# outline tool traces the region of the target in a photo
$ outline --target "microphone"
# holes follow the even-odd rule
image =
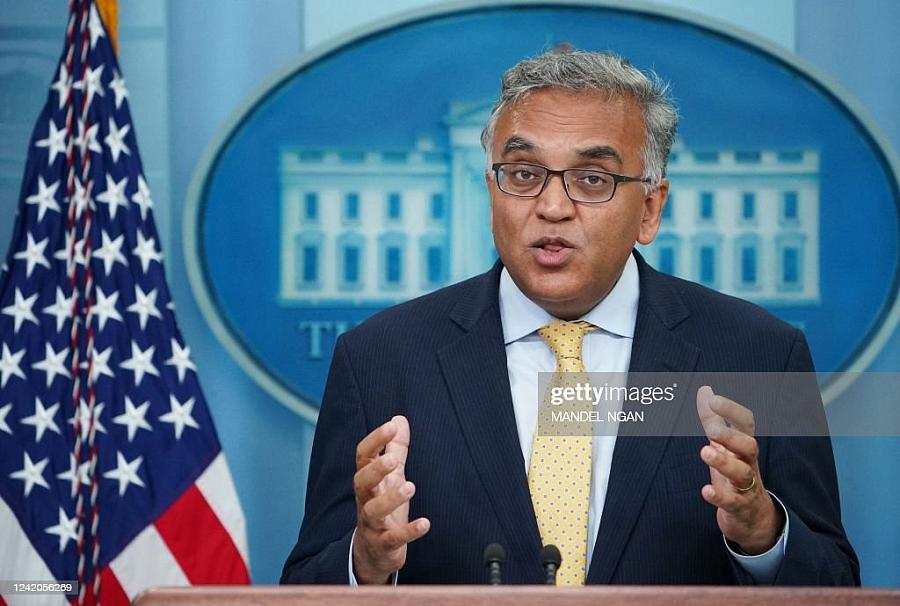
[[[503,546],[496,543],[491,543],[484,548],[483,557],[484,564],[488,570],[488,582],[492,585],[500,585],[502,582],[502,566],[506,560],[506,554]]]
[[[541,560],[545,573],[545,584],[550,585],[556,585],[556,575],[562,560],[559,549],[553,545],[547,545],[542,549],[541,556]]]

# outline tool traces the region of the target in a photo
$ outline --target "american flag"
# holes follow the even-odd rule
[[[81,584],[75,596],[22,596],[5,593],[0,603],[46,603],[125,604],[149,586],[249,582],[244,521],[230,475],[186,345],[177,326],[153,216],[153,200],[144,176],[128,105],[128,93],[107,32],[93,0],[70,0],[65,44],[47,100],[31,137],[11,249],[0,274],[0,580],[38,581],[73,580]]]

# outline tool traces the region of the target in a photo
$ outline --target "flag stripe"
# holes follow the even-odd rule
[[[144,176],[129,107],[129,93],[94,0],[70,0],[65,43],[45,105],[32,133],[10,253],[0,275],[0,580],[81,580],[81,593],[71,600],[83,606],[124,604],[149,586],[188,584],[188,579],[209,583],[248,582],[247,549],[243,517],[188,347],[178,329],[152,210],[154,204]],[[204,470],[202,483],[184,491],[185,470]],[[26,603],[68,603],[63,596],[32,599]],[[100,557],[112,562],[111,569],[102,569]]]
[[[184,586],[189,584],[184,572],[153,525],[149,525],[111,562],[110,566],[126,595],[131,601],[144,589],[156,586]]]
[[[64,596],[58,594],[32,595],[26,595],[4,595],[0,600],[0,604],[6,603],[10,606],[67,606],[69,603]]]
[[[13,513],[4,500],[0,498],[0,543],[3,553],[0,557],[0,579],[9,580],[48,581],[55,578],[40,556],[35,550]],[[25,605],[66,604],[66,599],[60,596],[21,596],[4,595],[0,600],[11,606]]]
[[[209,584],[223,581],[223,576],[232,583],[245,583],[249,581],[245,564],[229,534],[196,486],[192,486],[183,493],[155,523],[156,528],[192,584]]]
[[[100,595],[102,606],[129,606],[130,602],[129,598],[122,587],[113,571],[108,567],[101,572],[101,586]]]
[[[245,521],[224,453],[220,453],[200,476],[197,481],[196,485],[231,537],[247,568],[249,567],[248,547],[246,537]]]

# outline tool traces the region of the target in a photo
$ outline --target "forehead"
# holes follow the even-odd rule
[[[602,145],[613,147],[628,164],[631,157],[638,158],[644,137],[643,116],[637,103],[632,97],[612,95],[601,91],[575,92],[552,88],[535,90],[505,109],[498,117],[494,135],[494,151],[499,154],[510,137],[518,137],[534,145],[537,150],[550,152],[573,151]]]

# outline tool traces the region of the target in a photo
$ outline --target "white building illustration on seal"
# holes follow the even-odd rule
[[[484,173],[486,164],[479,138],[492,104],[453,102],[444,120],[450,149],[437,149],[429,139],[421,136],[411,149],[349,149],[293,147],[280,150],[281,219],[280,234],[280,303],[286,306],[382,306],[411,298],[486,270],[496,258],[490,231]],[[761,304],[783,306],[816,304],[819,299],[819,155],[816,149],[688,149],[680,141],[671,153],[668,170],[671,188],[660,232],[653,244],[639,249],[655,268]]]

